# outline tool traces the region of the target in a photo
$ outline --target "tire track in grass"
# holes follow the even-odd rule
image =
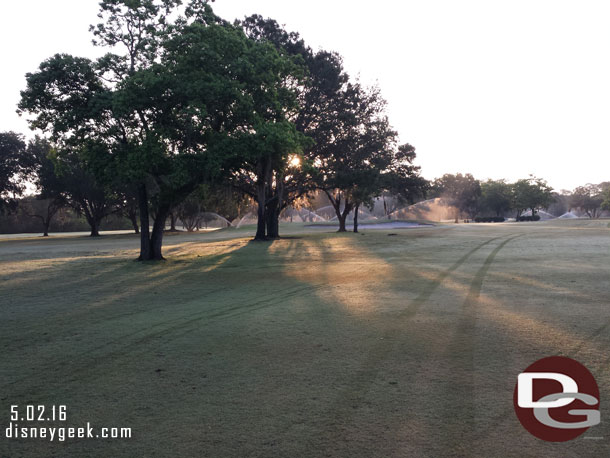
[[[483,439],[493,432],[503,423],[512,417],[513,408],[511,407],[504,409],[489,422],[485,428],[477,432],[472,439],[478,441]],[[564,352],[559,352],[559,354],[567,357],[574,358],[580,353],[587,343],[603,334],[606,330],[610,328],[610,320],[608,320],[579,343],[571,348]],[[597,370],[592,372],[598,376],[600,376],[610,369],[610,357],[598,364]],[[608,223],[608,227],[610,227],[610,223]]]
[[[65,358],[58,358],[38,368],[36,373],[14,380],[3,385],[1,390],[6,391],[11,387],[17,385],[23,385],[32,380],[48,379],[48,374],[54,372],[69,376],[74,380],[74,375],[89,371],[92,366],[98,366],[103,363],[136,352],[136,347],[140,347],[154,340],[179,331],[184,331],[179,337],[199,327],[201,322],[209,320],[213,322],[219,319],[229,318],[271,307],[283,302],[286,298],[297,295],[306,290],[311,291],[313,285],[296,285],[274,292],[254,301],[249,300],[245,303],[232,307],[216,307],[155,324],[146,328],[129,333],[76,355],[66,362]],[[33,387],[28,386],[24,389],[10,394],[13,396],[20,396],[31,393]],[[40,396],[42,387],[37,387],[36,394]],[[45,374],[45,377],[38,377],[39,374]],[[140,338],[135,337],[144,333]]]
[[[488,423],[487,427],[477,433],[473,439],[474,440],[480,440],[486,437],[500,425],[508,419],[511,418],[512,408],[506,408],[501,413],[496,416]],[[608,329],[610,326],[610,321],[608,321],[573,348],[565,352],[560,352],[557,354],[576,359],[576,357],[584,347],[586,342],[594,339],[602,334],[604,330]],[[610,367],[610,357],[598,364],[597,369],[591,372],[597,377],[598,377],[605,373]]]
[[[369,351],[366,358],[359,368],[351,378],[351,383],[337,395],[333,404],[324,417],[323,423],[320,427],[325,436],[333,440],[341,435],[337,428],[350,422],[358,407],[363,404],[364,398],[377,377],[380,370],[381,363],[386,360],[391,351],[397,346],[401,331],[400,327],[395,327],[383,334],[382,340]],[[424,288],[405,308],[398,316],[399,321],[410,320],[430,298],[448,276],[464,264],[473,255],[486,246],[503,237],[493,237],[479,244],[466,253],[447,269],[439,273],[436,278],[428,282]]]
[[[497,240],[501,237],[494,237],[480,244],[468,252],[457,261],[448,269],[442,272],[433,280],[426,287],[416,298],[411,301],[404,311],[399,314],[400,318],[409,318],[415,315],[421,306],[427,302],[432,295],[445,279],[453,272],[463,265],[471,256],[482,248],[496,240]]]
[[[607,321],[600,327],[584,339],[573,349],[570,352],[571,355],[575,355],[579,353],[587,343],[601,335],[605,331],[610,327],[610,320]]]
[[[475,428],[475,401],[474,378],[475,368],[474,359],[476,332],[477,308],[482,287],[491,266],[499,252],[509,243],[522,235],[518,234],[505,240],[490,253],[472,280],[467,297],[462,305],[461,315],[454,338],[449,346],[446,358],[449,366],[448,375],[441,383],[441,393],[439,397],[443,399],[444,412],[441,418],[439,436],[444,439],[444,450],[467,456],[471,449]]]

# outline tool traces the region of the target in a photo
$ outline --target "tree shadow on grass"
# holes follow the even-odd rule
[[[91,411],[108,426],[123,420],[139,434],[130,443],[79,442],[47,447],[32,441],[14,447],[14,456],[28,450],[33,455],[54,452],[63,456],[205,455],[214,456],[335,456],[424,455],[431,451],[446,452],[451,445],[438,440],[441,422],[460,420],[442,418],[447,409],[441,403],[416,411],[412,406],[427,386],[426,377],[443,377],[444,367],[434,373],[434,361],[440,361],[451,339],[434,333],[435,328],[415,320],[450,274],[468,261],[467,255],[487,246],[491,241],[472,238],[457,258],[435,254],[436,267],[419,276],[410,266],[430,259],[423,255],[399,267],[388,261],[397,248],[380,235],[361,238],[351,235],[318,234],[257,244],[242,240],[190,244],[181,254],[177,249],[166,263],[145,264],[124,260],[108,261],[107,268],[97,273],[95,284],[77,276],[83,265],[79,260],[56,267],[46,296],[58,297],[64,287],[64,302],[45,317],[16,345],[7,339],[2,387],[7,395],[0,408],[26,401],[52,404],[65,399],[75,419],[90,420]],[[394,310],[385,310],[381,301],[407,293],[411,295]],[[33,326],[34,313],[13,321],[14,326]],[[25,300],[34,283],[29,283],[18,294]],[[467,289],[470,277],[457,280]],[[412,280],[399,278],[406,273],[413,276]]]
[[[228,366],[242,368],[228,382],[251,380],[263,403],[272,405],[277,415],[259,412],[255,418],[268,426],[267,430],[252,433],[261,442],[276,431],[285,448],[300,447],[292,427],[295,423],[281,420],[282,416],[299,417],[298,413],[281,401],[287,397],[302,402],[311,395],[319,400],[311,403],[323,411],[330,398],[327,386],[336,382],[337,374],[333,375],[334,359],[331,349],[337,350],[336,327],[348,319],[343,311],[314,293],[315,286],[283,274],[286,265],[298,260],[300,239],[285,239],[265,244],[244,243],[233,251],[169,261],[161,266],[133,263],[124,260],[104,262],[93,278],[82,275],[83,260],[74,260],[63,263],[47,273],[47,283],[39,293],[49,301],[64,296],[58,307],[37,319],[34,312],[13,317],[13,325],[21,326],[19,343],[5,341],[3,389],[7,396],[3,402],[51,402],[67,395],[74,409],[93,403],[92,409],[104,412],[99,400],[91,400],[91,391],[112,392],[124,400],[120,410],[126,414],[147,398],[154,412],[164,404],[165,388],[150,384],[150,375],[134,369],[154,363],[159,352],[182,354],[185,361],[181,369],[183,378],[188,380],[214,368],[218,378],[226,378]],[[209,406],[216,396],[223,401],[217,414],[227,417],[227,422],[237,428],[245,424],[240,415],[251,401],[248,389],[226,392],[221,384],[213,389],[214,395],[202,395],[199,402]],[[230,451],[230,428],[215,429],[215,419],[204,411],[205,423],[214,430],[213,436],[227,442],[219,453]],[[226,346],[230,342],[222,358],[230,366],[201,363],[196,357],[207,356],[207,350]],[[25,302],[37,279],[31,277],[18,286],[17,297]],[[303,379],[317,373],[326,383],[313,383],[314,396]],[[68,446],[67,455],[82,456],[82,445]],[[158,372],[179,384],[178,375],[169,370]],[[313,431],[316,415],[301,420]],[[241,352],[250,353],[254,366],[240,357]],[[126,378],[132,379],[129,396],[123,384]],[[331,262],[332,253],[322,253],[322,262]],[[41,447],[27,443],[25,450],[36,452]],[[280,244],[285,256],[269,249]],[[267,448],[255,440],[252,446],[259,451]],[[152,441],[144,445],[152,451],[158,444]],[[359,324],[355,321],[347,327],[355,330]],[[189,406],[185,396],[178,404]],[[152,398],[141,385],[155,393]],[[191,347],[197,342],[201,345],[198,351]],[[341,342],[350,342],[344,334]],[[140,417],[133,420],[140,425]]]
[[[379,391],[379,384],[387,383],[388,362],[396,361],[396,324],[377,317],[376,292],[367,291],[378,275],[398,287],[390,266],[349,234],[316,236],[263,243],[243,243],[230,252],[179,257],[158,265],[119,262],[112,268],[99,272],[93,290],[99,298],[95,306],[87,303],[88,290],[80,302],[64,303],[64,312],[47,317],[42,328],[49,328],[56,341],[46,342],[41,356],[31,355],[36,369],[8,387],[12,395],[42,401],[62,392],[66,374],[77,400],[88,392],[76,386],[94,385],[104,392],[110,388],[121,391],[113,382],[101,383],[113,376],[121,380],[128,376],[150,388],[150,380],[130,367],[153,364],[157,353],[173,353],[187,364],[173,369],[159,369],[162,376],[178,383],[177,374],[188,381],[211,371],[220,382],[197,399],[214,414],[197,411],[216,442],[215,456],[241,452],[264,454],[276,451],[294,456],[318,455],[334,448],[366,457],[383,445],[373,438],[386,428],[401,428],[402,422],[389,423],[378,420],[387,399],[402,399],[397,392]],[[250,431],[248,443],[233,451],[229,444],[234,430],[255,424],[266,427]],[[144,393],[137,388],[125,405],[123,410],[136,409]],[[151,400],[154,410],[160,410],[168,393],[153,384],[159,397]],[[79,348],[72,348],[70,336],[78,322]],[[66,284],[86,289],[90,281],[71,279]],[[189,405],[185,393],[178,400],[178,405]],[[408,336],[409,347],[422,349]],[[129,288],[120,288],[120,281],[128,281]],[[217,417],[225,419],[222,427],[217,425]],[[251,411],[248,418],[243,418],[244,411]],[[191,429],[202,425],[190,422]],[[220,364],[214,357],[220,353]],[[372,442],[362,443],[367,436]]]

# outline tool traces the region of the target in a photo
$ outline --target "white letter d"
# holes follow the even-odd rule
[[[567,375],[556,373],[522,373],[518,375],[518,405],[522,408],[556,408],[565,406],[571,403],[575,398],[568,395],[558,400],[547,402],[533,402],[533,381],[536,379],[545,379],[558,381],[562,385],[563,393],[578,393],[578,387],[576,381]]]

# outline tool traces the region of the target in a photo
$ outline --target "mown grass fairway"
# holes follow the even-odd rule
[[[292,229],[291,237],[271,243],[251,243],[242,232],[226,231],[204,235],[167,236],[166,263],[133,263],[139,241],[133,236],[108,236],[96,241],[86,238],[0,241],[1,304],[0,311],[0,426],[7,427],[12,404],[68,405],[66,426],[132,427],[132,440],[73,440],[51,444],[43,440],[1,441],[0,456],[115,457],[433,457],[456,456],[491,457],[607,457],[610,449],[610,345],[609,262],[610,232],[607,221],[559,221],[554,223],[444,226],[343,235],[308,229]],[[571,443],[549,444],[536,439],[522,428],[513,412],[512,397],[517,374],[540,357],[566,354],[587,366],[596,378],[601,392],[602,423]]]

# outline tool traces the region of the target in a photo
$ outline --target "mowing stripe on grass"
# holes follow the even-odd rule
[[[129,333],[76,355],[68,361],[60,357],[39,368],[39,374],[47,374],[55,372],[62,374],[68,373],[72,376],[91,371],[92,367],[98,366],[105,361],[113,360],[135,352],[135,348],[182,330],[176,337],[180,337],[200,326],[202,321],[208,322],[217,319],[229,318],[284,303],[286,297],[293,296],[312,289],[311,285],[303,286],[299,285],[276,291],[270,296],[266,296],[255,301],[250,299],[241,304],[231,307],[215,307],[211,309],[205,309],[192,314],[154,324],[152,326]],[[29,394],[31,402],[42,399],[49,388],[46,377],[29,375],[4,384],[1,389],[8,391],[9,387],[17,385],[22,389],[10,393],[17,397]],[[36,397],[31,398],[35,389]],[[278,296],[277,292],[284,293]]]
[[[333,405],[326,416],[326,423],[319,426],[325,435],[332,438],[340,435],[336,430],[342,425],[347,424],[354,415],[358,406],[362,404],[363,399],[378,375],[381,362],[385,360],[393,349],[397,346],[401,333],[397,326],[384,333],[381,341],[369,351],[367,356],[361,366],[351,378],[352,381],[348,387],[339,393]],[[426,303],[432,295],[449,275],[463,265],[470,257],[483,248],[502,237],[495,237],[482,242],[466,253],[447,269],[439,273],[436,278],[430,281],[419,294],[416,298],[411,301],[399,315],[400,320],[408,320],[415,316],[422,305]],[[504,241],[494,252],[494,255],[513,238]],[[484,265],[486,274],[488,266]],[[476,285],[480,281],[476,280]]]

